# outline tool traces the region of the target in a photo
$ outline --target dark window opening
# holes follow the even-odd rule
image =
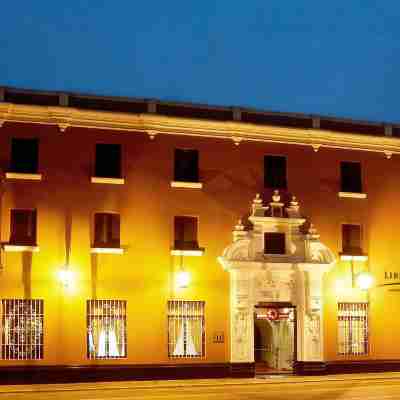
[[[10,171],[20,173],[38,173],[38,139],[27,139],[13,138],[11,144],[11,150]]]
[[[361,240],[361,225],[346,224],[342,224],[342,248],[343,254],[350,255],[362,255]]]
[[[264,234],[264,254],[285,254],[286,252],[285,239],[285,235],[284,233],[274,232],[269,232]]]
[[[16,245],[21,245],[36,246],[37,237],[36,236],[36,210],[30,210],[12,209],[11,212],[11,222],[10,239],[10,243]]]
[[[174,175],[174,181],[189,182],[199,182],[198,161],[198,150],[180,149],[175,149]]]
[[[264,156],[264,187],[274,189],[286,189],[287,187],[286,157],[282,156]]]
[[[362,193],[361,165],[359,162],[341,162],[341,191],[344,192]]]
[[[184,250],[199,249],[198,240],[197,238],[198,222],[196,217],[180,216],[176,216],[174,220],[174,249]]]
[[[94,247],[105,248],[120,248],[120,218],[119,214],[105,213],[95,213],[95,228]]]
[[[121,144],[96,144],[95,176],[98,177],[121,178]]]

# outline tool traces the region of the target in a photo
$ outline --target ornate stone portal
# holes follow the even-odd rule
[[[226,248],[219,260],[224,269],[230,273],[231,309],[231,363],[254,363],[254,309],[256,304],[280,302],[290,303],[296,307],[297,321],[297,361],[310,362],[322,362],[324,358],[323,346],[322,281],[323,275],[335,262],[335,255],[320,242],[317,232],[312,223],[305,232],[306,220],[300,216],[300,205],[294,196],[286,207],[279,194],[276,190],[269,205],[265,207],[259,193],[252,202],[249,220],[253,229],[246,230],[241,220],[235,227],[233,233],[233,243]]]

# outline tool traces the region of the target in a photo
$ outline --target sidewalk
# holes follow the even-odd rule
[[[35,392],[54,392],[102,390],[135,389],[145,390],[146,389],[155,389],[187,387],[208,387],[225,386],[248,385],[294,384],[305,383],[337,381],[348,381],[385,380],[400,379],[400,372],[392,372],[390,373],[377,373],[355,374],[332,375],[318,376],[295,376],[269,375],[246,379],[207,379],[185,380],[167,380],[145,381],[102,382],[78,383],[54,384],[22,385],[0,385],[0,397],[2,394]]]

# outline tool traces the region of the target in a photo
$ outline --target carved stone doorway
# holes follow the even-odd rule
[[[296,308],[291,303],[281,302],[275,302],[271,303],[259,303],[255,306],[254,317],[254,349],[255,371],[257,375],[272,374],[276,373],[283,374],[293,373],[293,367],[297,357],[296,354],[297,329]]]

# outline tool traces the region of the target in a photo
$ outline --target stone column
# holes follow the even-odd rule
[[[322,277],[329,266],[322,264],[302,264],[298,266],[298,305],[297,309],[298,327],[298,342],[297,361],[307,367],[314,369],[313,364],[322,368],[322,364],[324,360],[324,351],[323,346],[324,342],[323,327],[322,292]]]
[[[254,363],[254,335],[253,294],[253,277],[252,272],[246,270],[236,269],[230,270],[231,296],[231,356],[230,358],[232,363]]]

